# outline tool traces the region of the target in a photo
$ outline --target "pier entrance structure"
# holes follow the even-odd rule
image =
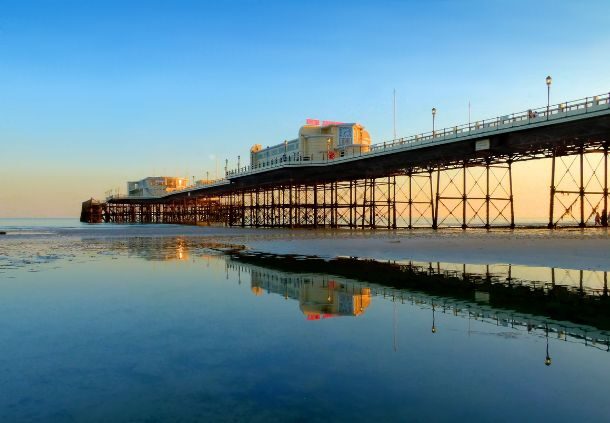
[[[154,197],[110,196],[103,204],[87,203],[92,209],[83,216],[91,216],[90,222],[207,224],[218,223],[230,226],[265,227],[431,228],[448,227],[511,227],[515,226],[512,169],[515,162],[548,158],[552,160],[548,227],[569,226],[608,225],[608,148],[610,141],[610,93],[538,109],[502,116],[373,145],[363,151],[351,155],[304,160],[278,161],[270,165],[263,163],[226,171],[225,178]]]

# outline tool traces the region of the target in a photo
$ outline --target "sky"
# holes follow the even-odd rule
[[[130,1],[0,0],[0,217],[71,217],[79,215],[81,202],[90,197],[103,198],[106,191],[118,187],[124,192],[126,181],[159,174],[202,178],[223,171],[225,158],[235,168],[238,154],[245,158],[252,144],[270,145],[295,137],[306,118],[363,123],[376,143],[392,138],[392,91],[396,90],[397,133],[400,137],[431,130],[431,107],[437,107],[436,128],[467,123],[469,101],[473,121],[546,105],[545,76],[553,75],[551,102],[575,99],[610,91],[610,4],[607,0],[582,2],[556,1],[251,1]],[[530,204],[549,188],[547,164],[540,162],[515,172],[517,212],[534,215],[540,207]]]

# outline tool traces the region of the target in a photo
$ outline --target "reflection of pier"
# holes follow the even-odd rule
[[[126,241],[118,239],[113,248],[147,260],[183,260],[187,257],[224,261],[226,272],[235,272],[240,284],[245,274],[250,277],[252,291],[256,294],[271,293],[299,301],[301,310],[311,319],[335,316],[356,316],[364,313],[374,297],[392,302],[397,305],[408,304],[430,311],[430,323],[434,333],[443,332],[435,318],[442,314],[507,327],[534,335],[574,342],[605,350],[610,350],[610,302],[607,285],[607,272],[529,267],[525,266],[457,264],[432,262],[409,262],[401,263],[346,259],[325,260],[298,256],[279,256],[242,251],[239,247],[179,238],[139,238]],[[213,250],[223,250],[230,255],[214,254]]]
[[[269,293],[281,294],[286,299],[291,298],[299,301],[301,311],[306,315],[309,320],[339,316],[357,316],[363,313],[370,303],[370,289],[366,287],[356,287],[352,285],[348,286],[344,283],[324,275],[309,275],[287,274],[267,269],[254,267],[250,269],[252,292],[258,295],[265,291]]]
[[[608,296],[608,272],[602,271],[581,270],[557,268],[525,266],[518,266],[507,264],[484,265],[410,261],[399,264],[419,274],[452,276],[464,279],[469,279],[475,282],[484,283],[504,284],[508,286],[524,286],[535,290],[540,289],[548,292],[553,290],[562,289],[581,294],[603,296]]]
[[[312,274],[333,274],[327,278],[340,283],[348,291],[357,292],[364,287],[369,288],[371,297],[380,297],[401,303],[409,303],[430,309],[432,313],[450,313],[457,316],[486,321],[494,324],[526,329],[531,332],[575,341],[608,349],[610,344],[610,315],[607,292],[607,272],[599,272],[503,265],[459,265],[447,263],[388,263],[351,259],[322,260],[313,258],[276,256],[261,254],[244,253],[233,256],[236,261],[251,265],[243,267],[243,271],[254,268],[259,273],[261,268],[272,269],[280,280],[288,275],[307,277]]]
[[[227,259],[227,271],[239,272],[241,278],[246,274],[251,275],[253,293],[259,295],[264,291],[281,295],[286,299],[303,300],[303,288],[308,286],[318,290],[317,298],[321,307],[320,312],[329,311],[325,303],[330,296],[324,298],[324,294],[335,291],[354,295],[353,308],[345,314],[335,313],[341,315],[356,315],[361,313],[368,307],[373,297],[398,304],[406,304],[430,311],[431,329],[433,333],[443,332],[436,318],[440,314],[468,320],[474,320],[497,326],[502,326],[547,339],[552,338],[568,342],[578,343],[610,352],[610,332],[588,325],[556,320],[528,313],[499,309],[489,304],[489,293],[482,291],[475,292],[474,300],[463,300],[384,286],[337,277],[326,276],[315,274],[304,274],[288,273],[250,264],[243,264]],[[551,360],[547,349],[545,364],[549,365]],[[362,300],[362,310],[358,310],[357,305],[358,298]],[[304,313],[310,318],[310,314],[301,306]],[[484,275],[476,275],[482,279]]]

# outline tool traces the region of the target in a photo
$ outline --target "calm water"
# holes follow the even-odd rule
[[[179,236],[129,237],[111,236],[116,227],[98,226],[86,236],[69,234],[83,229],[72,221],[57,225],[70,230],[57,232],[51,224],[20,224],[19,233],[0,239],[0,314],[0,421],[309,421],[432,420],[541,421],[606,420],[610,410],[606,390],[610,377],[610,358],[606,328],[550,319],[543,315],[497,308],[483,292],[468,300],[312,272],[284,272],[259,260],[254,264],[222,254],[208,239]],[[533,286],[526,275],[548,284],[548,269],[517,268],[522,284]],[[603,274],[594,274],[584,282],[595,296],[603,289]],[[459,271],[459,265],[437,264],[442,272]],[[580,285],[577,272],[565,280],[576,289]],[[495,267],[490,272],[500,274],[508,269]]]

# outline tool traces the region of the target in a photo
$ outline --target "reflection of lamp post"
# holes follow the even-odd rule
[[[549,117],[550,101],[550,89],[552,82],[552,78],[551,76],[547,76],[546,78],[547,92],[547,113],[546,111],[547,121]]]
[[[433,334],[436,333],[435,318],[435,306],[433,302],[432,307],[432,315],[433,319],[432,324],[432,328],[431,330]]]
[[[548,324],[544,325],[547,327],[545,328],[546,334],[546,357],[544,362],[546,366],[550,366],[552,363],[551,357],[549,355],[549,350],[548,331]]]
[[[434,138],[435,132],[435,122],[436,108],[433,107],[432,110],[432,114],[433,128],[432,134]]]
[[[326,154],[327,161],[329,160],[330,148],[330,144],[331,140],[329,137],[327,140],[327,156]]]

